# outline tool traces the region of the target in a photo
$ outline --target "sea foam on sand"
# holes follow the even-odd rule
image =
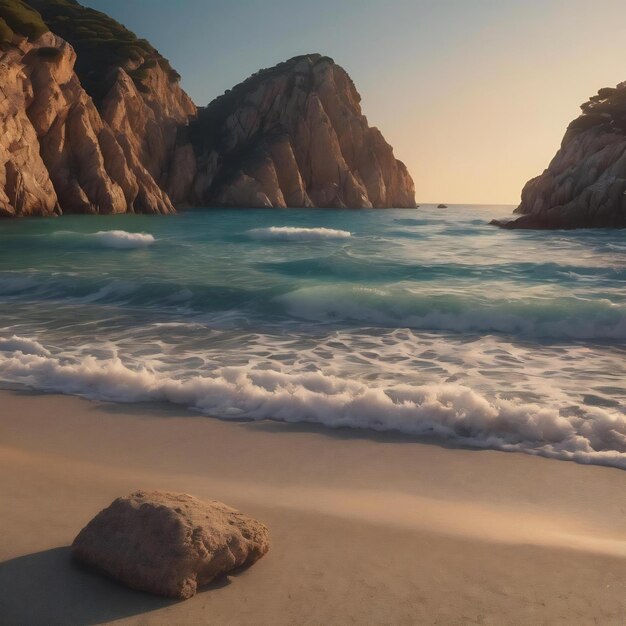
[[[315,371],[295,373],[244,366],[222,367],[201,376],[173,377],[154,368],[128,366],[119,357],[104,359],[88,355],[82,356],[51,355],[45,347],[28,338],[13,337],[0,347],[0,379],[38,389],[120,402],[166,401],[221,418],[271,419],[288,422],[312,422],[328,426],[402,432],[409,435],[432,436],[468,446],[521,452],[555,458],[626,468],[626,415],[606,408],[588,407],[585,416],[561,414],[555,407],[485,397],[467,386],[455,384],[399,385],[366,384],[360,381]]]

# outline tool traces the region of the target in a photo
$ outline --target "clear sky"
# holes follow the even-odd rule
[[[523,184],[542,171],[555,153],[568,122],[579,114],[579,105],[600,88],[626,80],[626,7],[621,0],[345,0],[85,0],[84,4],[101,9],[152,43],[183,76],[182,84],[197,104],[205,104],[257,70],[299,54],[316,52],[331,56],[350,73],[363,98],[362,107],[371,124],[379,127],[415,179],[417,202],[480,203],[517,203]]]

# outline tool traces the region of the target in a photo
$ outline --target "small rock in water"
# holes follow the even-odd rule
[[[240,567],[253,564],[269,550],[269,531],[263,524],[218,501],[202,501],[188,494],[138,491],[128,496],[117,498],[110,506],[99,513],[78,535],[72,544],[72,555],[78,560],[94,567],[132,588],[174,598],[185,599],[192,597],[200,587],[209,583],[219,576]]]
[[[442,209],[448,208],[448,206],[444,204],[439,204],[437,207],[437,208]]]

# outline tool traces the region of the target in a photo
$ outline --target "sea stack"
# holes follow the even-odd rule
[[[348,74],[330,58],[316,53],[293,58],[272,68],[261,70],[199,111],[198,119],[188,128],[189,140],[194,146],[198,170],[188,188],[173,190],[175,203],[186,200],[193,204],[262,207],[345,207],[356,208],[415,207],[414,184],[404,164],[395,158],[392,149],[378,129],[369,126],[360,106],[361,98]],[[173,171],[173,180],[186,179],[185,159],[174,158],[174,164],[183,163],[183,172]]]
[[[613,88],[600,89],[598,93],[582,106],[582,114],[569,125],[558,152],[544,173],[528,182],[522,192],[522,202],[515,212],[522,216],[514,220],[494,223],[509,228],[626,228],[626,81]]]

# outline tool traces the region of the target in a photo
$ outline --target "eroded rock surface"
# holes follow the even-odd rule
[[[195,106],[178,85],[176,75],[147,44],[142,47],[122,48],[119,56],[109,57],[102,48],[108,40],[95,39],[97,52],[108,62],[108,70],[98,65],[99,77],[89,79],[90,64],[83,64],[84,83],[96,85],[102,90],[98,98],[86,91],[77,72],[77,56],[74,48],[63,38],[47,30],[49,25],[35,9],[39,7],[55,26],[63,23],[66,33],[82,32],[80,22],[69,18],[59,22],[65,11],[87,12],[95,24],[112,19],[72,2],[4,0],[0,7],[0,121],[0,216],[47,215],[61,212],[106,214],[128,212],[173,213],[174,207],[159,183],[165,185],[178,129],[195,113]],[[134,82],[126,72],[147,65]],[[120,33],[137,38],[117,24]],[[41,21],[36,30],[31,27],[34,19]],[[133,50],[132,58],[124,56],[127,50]]]
[[[102,511],[79,533],[72,545],[72,554],[78,560],[96,568],[132,588],[174,598],[185,599],[192,597],[200,587],[237,568],[253,564],[269,550],[269,532],[263,524],[217,501],[202,501],[188,494],[139,491],[128,496],[116,499],[110,506]]]
[[[76,73],[88,93],[96,104],[103,121],[112,131],[135,175],[139,188],[132,204],[135,211],[146,213],[166,213],[174,210],[169,197],[164,191],[168,181],[178,129],[196,115],[196,107],[180,86],[178,74],[164,57],[147,41],[143,40],[107,15],[82,6],[76,2],[53,0],[28,0],[31,5],[40,12],[49,27],[73,46],[77,53]]]
[[[572,122],[568,128],[558,152],[544,173],[528,182],[522,191],[522,201],[516,212],[522,216],[512,221],[495,224],[509,228],[576,228],[599,227],[626,227],[626,82],[615,87],[602,89],[586,103],[582,105],[583,114]]]
[[[378,129],[370,127],[361,111],[359,94],[348,74],[331,59],[317,54],[301,56],[259,72],[199,111],[179,85],[180,76],[153,46],[106,15],[71,0],[0,0],[0,216],[51,215],[63,212],[107,214],[129,212],[161,214],[174,212],[174,205],[254,207],[415,207],[413,181]]]
[[[41,156],[37,133],[27,114],[27,110],[34,98],[32,86],[24,71],[22,60],[24,55],[21,49],[17,48],[4,53],[0,51],[0,215],[7,217],[23,215],[49,215],[59,210],[57,194],[51,181],[46,165]]]
[[[199,113],[198,120],[191,125],[189,139],[195,149],[197,172],[186,188],[170,190],[175,201],[186,200],[194,204],[213,204],[256,207],[415,207],[413,182],[404,164],[394,157],[393,150],[377,128],[370,128],[360,106],[360,96],[348,74],[330,58],[313,54],[294,58],[271,69],[262,70],[214,101]],[[174,181],[182,178],[174,169]]]

